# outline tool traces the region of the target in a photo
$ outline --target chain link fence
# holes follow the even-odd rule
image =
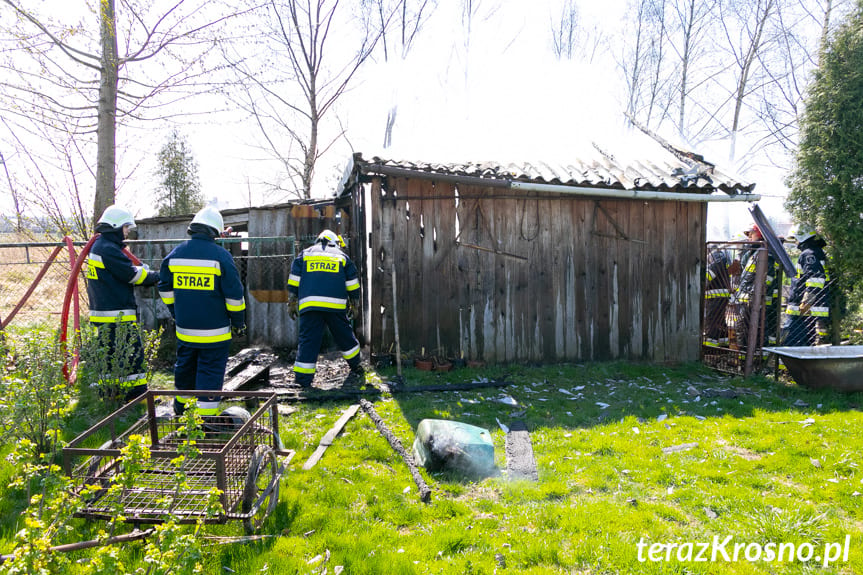
[[[58,330],[66,292],[74,262],[86,242],[29,242],[25,243],[0,243],[0,323],[3,327],[30,326],[43,326]],[[86,314],[88,307],[84,277],[80,274],[74,286],[76,296],[70,304],[70,316],[75,310],[75,301],[77,301],[80,312]]]
[[[84,246],[84,242],[70,242],[71,246],[64,242],[0,243],[0,322],[5,326],[26,328],[40,326],[58,329],[70,275],[75,261]],[[251,297],[246,305],[253,307],[257,304],[280,303],[287,300],[287,282],[293,260],[298,251],[313,241],[314,237],[298,239],[294,237],[233,237],[218,240],[233,256],[244,285]],[[185,239],[134,240],[127,242],[128,248],[157,274],[163,258]],[[170,316],[155,287],[140,288],[136,289],[141,323],[146,329],[156,327]],[[76,301],[81,322],[88,321],[89,303],[86,291],[86,264],[77,277],[75,295],[70,303],[70,318],[75,314]],[[266,310],[259,314],[266,318]]]

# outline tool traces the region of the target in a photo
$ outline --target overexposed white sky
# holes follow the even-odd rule
[[[622,110],[620,76],[612,51],[599,52],[594,61],[554,59],[551,50],[551,23],[559,13],[561,0],[501,0],[499,9],[489,14],[482,9],[493,3],[483,1],[467,47],[461,26],[460,1],[442,0],[406,61],[370,62],[338,106],[323,129],[345,126],[349,141],[339,140],[319,163],[313,195],[322,197],[330,194],[352,152],[410,161],[543,161],[562,164],[575,157],[593,157],[592,142],[599,143],[619,157],[639,157],[640,151],[629,147]],[[285,201],[263,192],[256,182],[270,170],[282,170],[275,162],[263,160],[265,154],[241,144],[256,139],[255,126],[242,122],[229,127],[222,124],[199,126],[189,133],[191,146],[198,159],[205,197],[215,197],[222,208]],[[746,204],[711,204],[708,236],[719,240],[752,223]],[[589,30],[595,24],[608,30],[621,25],[627,0],[581,1],[580,13]],[[781,178],[775,173],[746,174],[759,183],[755,192],[771,195],[782,194]],[[382,149],[387,111],[394,101],[399,103],[392,148]],[[695,150],[730,173],[736,170],[726,164],[727,146],[723,145],[714,150]],[[782,210],[782,199],[765,197],[761,206],[769,215]]]
[[[465,41],[460,0],[441,0],[406,61],[367,62],[352,86],[322,123],[322,143],[343,127],[348,137],[337,140],[318,164],[313,195],[321,198],[330,195],[352,153],[412,161],[543,161],[562,164],[574,157],[592,156],[591,142],[597,142],[619,157],[638,157],[640,151],[629,146],[624,126],[621,77],[614,58],[618,45],[599,51],[594,59],[555,60],[551,50],[551,25],[559,16],[564,0],[473,0],[477,11],[469,43]],[[203,194],[222,208],[282,202],[290,197],[268,193],[267,183],[283,177],[284,167],[256,145],[262,140],[254,122],[237,112],[183,119],[178,127],[187,138],[198,165]],[[118,202],[130,205],[140,218],[154,215],[156,155],[174,126],[146,122],[117,132],[125,171],[137,164],[131,180],[118,179]],[[579,0],[583,28],[611,30],[622,27],[627,0]],[[718,231],[747,225],[750,220],[745,205],[711,204],[711,226]],[[92,19],[84,0],[32,0],[68,13],[70,21]],[[758,182],[756,193],[782,195],[781,173],[748,173],[745,178]],[[391,149],[382,147],[387,112],[394,102],[399,104]],[[728,172],[735,172],[734,166],[726,166],[727,145],[714,149],[695,149]],[[762,205],[768,215],[781,208],[781,199],[764,198]],[[192,110],[206,109],[213,102],[195,102]],[[335,43],[340,37],[336,30],[330,38]]]

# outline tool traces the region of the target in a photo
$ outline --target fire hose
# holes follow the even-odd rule
[[[94,242],[101,235],[97,233],[88,241],[76,257],[71,239],[67,237],[65,238],[70,254],[70,259],[73,264],[66,287],[61,314],[59,340],[65,359],[69,356],[67,352],[68,330],[70,307],[74,307],[73,325],[76,339],[72,347],[71,360],[64,359],[63,373],[70,385],[75,383],[77,376],[77,370],[80,359],[77,335],[80,333],[80,312],[78,300],[78,277],[80,273]],[[128,248],[124,247],[122,252],[131,260],[134,265],[141,265],[141,260],[134,255]]]

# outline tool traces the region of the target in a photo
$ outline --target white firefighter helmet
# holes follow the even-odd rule
[[[114,229],[121,229],[125,226],[128,225],[130,229],[135,228],[136,226],[134,218],[130,211],[117,205],[110,205],[103,212],[97,223],[100,224],[105,224],[112,227]]]
[[[213,229],[217,235],[222,233],[224,229],[224,223],[222,215],[218,210],[211,206],[207,206],[196,213],[191,223],[192,224],[203,224]]]
[[[328,229],[326,229],[317,236],[316,243],[321,243],[326,245],[330,245],[341,248],[345,247],[345,243],[343,239],[338,235],[334,232]]]
[[[794,241],[798,244],[800,244],[818,234],[813,228],[805,224],[800,224],[792,227],[792,228],[787,239]]]

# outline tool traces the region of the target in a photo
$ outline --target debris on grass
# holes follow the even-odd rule
[[[662,448],[663,454],[667,454],[681,452],[690,450],[698,447],[698,443],[694,442],[692,443],[686,443]]]

